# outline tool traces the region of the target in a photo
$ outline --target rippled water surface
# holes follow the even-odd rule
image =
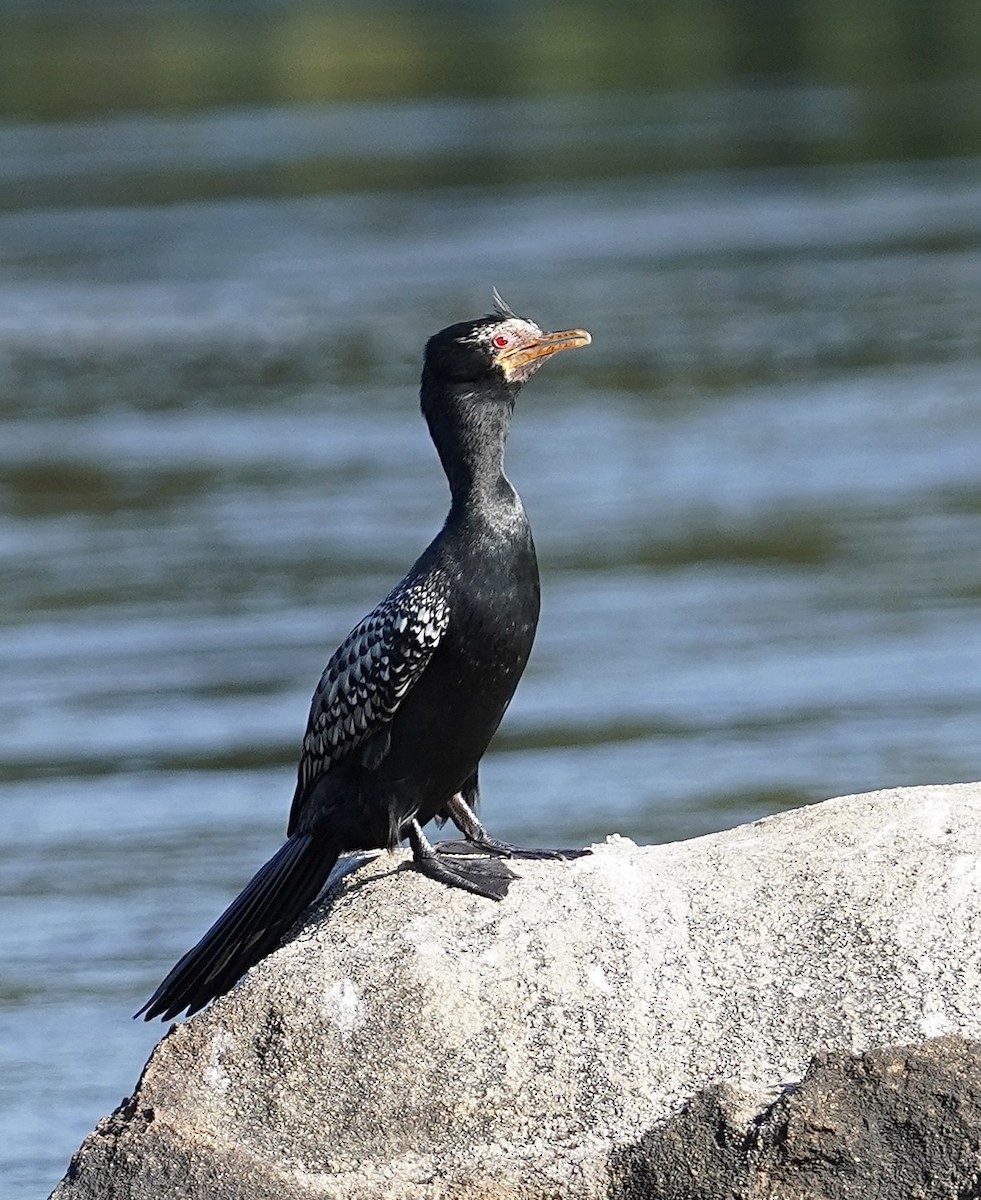
[[[282,837],[308,698],[329,650],[402,573],[443,520],[447,490],[416,405],[422,342],[439,326],[485,311],[492,285],[543,325],[589,327],[593,346],[550,363],[522,394],[507,463],[533,520],[543,568],[543,618],[531,665],[483,771],[486,819],[499,836],[561,844],[621,833],[645,842],[689,837],[839,793],[981,775],[981,558],[981,160],[965,155],[912,162],[831,150],[854,132],[865,99],[856,88],[787,83],[763,92],[750,83],[665,96],[589,94],[211,108],[0,124],[0,899],[0,1129],[9,1198],[45,1194],[85,1132],[129,1090],[159,1031],[128,1020],[169,966],[205,928]]]

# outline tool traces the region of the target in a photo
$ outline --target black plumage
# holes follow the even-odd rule
[[[421,386],[422,410],[451,488],[451,506],[443,528],[393,591],[357,625],[329,660],[312,701],[285,843],[206,934],[175,966],[140,1012],[148,1019],[193,1012],[224,991],[275,946],[321,889],[340,853],[394,845],[408,837],[417,865],[434,879],[500,900],[514,876],[500,859],[521,852],[489,837],[475,816],[478,764],[507,708],[530,654],[539,615],[539,576],[531,530],[520,499],[503,471],[504,448],[518,390],[546,358],[559,351],[589,344],[589,335],[580,329],[549,334],[509,310],[495,293],[495,313],[442,330],[427,342]],[[467,840],[431,848],[421,828],[432,819],[452,819]]]

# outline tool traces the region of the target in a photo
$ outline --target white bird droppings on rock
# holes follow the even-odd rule
[[[598,964],[593,964],[587,967],[586,974],[587,982],[597,991],[607,994],[611,994],[613,990],[608,980],[605,972],[602,966]]]
[[[329,1017],[343,1033],[351,1033],[363,1020],[363,1003],[357,986],[350,978],[342,978],[329,986],[326,992],[324,1007]]]

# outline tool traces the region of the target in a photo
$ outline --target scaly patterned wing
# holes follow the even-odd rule
[[[350,633],[330,658],[314,695],[300,761],[291,827],[299,803],[322,775],[388,726],[404,696],[423,672],[449,623],[449,605],[440,582],[431,578],[400,586]]]

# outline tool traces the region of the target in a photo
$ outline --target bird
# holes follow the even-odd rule
[[[426,342],[420,388],[421,409],[449,485],[451,503],[443,527],[392,591],[359,622],[331,656],[313,694],[285,841],[196,945],[181,958],[135,1016],[148,1020],[190,1015],[230,989],[256,963],[273,951],[321,890],[341,853],[399,846],[407,838],[416,868],[436,881],[497,901],[517,876],[505,865],[513,857],[571,857],[587,851],[526,850],[492,838],[476,816],[479,764],[508,707],[531,652],[539,618],[541,581],[527,512],[504,470],[505,446],[519,390],[550,356],[590,344],[590,334],[581,328],[548,333],[532,320],[516,315],[495,290],[490,314],[444,328]],[[433,820],[454,822],[464,840],[431,844],[422,828]]]

